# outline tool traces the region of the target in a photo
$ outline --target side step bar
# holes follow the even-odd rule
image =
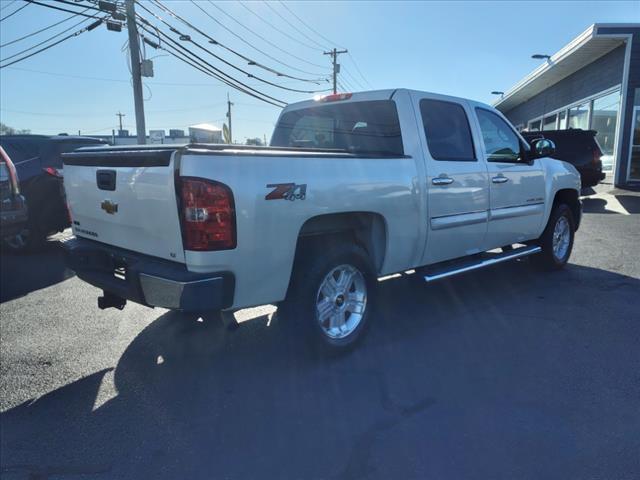
[[[538,253],[542,250],[540,246],[526,246],[509,251],[493,255],[487,258],[482,258],[464,263],[450,266],[430,273],[424,276],[425,282],[431,282],[459,274],[483,268],[503,262],[508,261]]]

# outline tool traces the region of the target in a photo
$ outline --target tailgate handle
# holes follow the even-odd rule
[[[116,187],[116,170],[98,170],[96,173],[96,180],[97,186],[100,190],[115,191]]]

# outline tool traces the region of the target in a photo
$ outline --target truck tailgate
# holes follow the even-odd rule
[[[144,254],[184,263],[184,255],[174,180],[174,159],[177,148],[147,148],[133,147],[128,149],[114,148],[88,149],[64,155],[64,181],[67,199],[72,220],[72,228],[75,235]]]

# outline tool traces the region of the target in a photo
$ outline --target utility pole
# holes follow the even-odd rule
[[[329,55],[332,57],[333,77],[333,93],[336,94],[337,92],[337,75],[340,70],[340,64],[337,63],[337,56],[340,54],[346,53],[349,51],[345,49],[343,50],[338,50],[335,48],[328,52],[323,52],[324,55]]]
[[[143,93],[140,59],[139,37],[136,23],[135,8],[135,0],[125,0],[127,20],[128,35],[134,96],[136,123],[137,139],[138,144],[146,144],[146,132],[144,112]]]
[[[121,114],[123,113],[119,112],[115,115],[119,117],[119,130],[121,131],[123,130],[122,117],[126,116],[126,114]]]
[[[227,95],[228,99],[227,102],[228,106],[228,110],[226,115],[228,119],[229,140],[231,144],[233,143],[232,130],[232,124],[231,107],[234,103],[230,102],[229,93]]]

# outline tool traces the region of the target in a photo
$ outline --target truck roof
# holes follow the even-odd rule
[[[439,98],[443,100],[458,101],[467,101],[471,102],[475,105],[480,105],[488,108],[494,110],[490,105],[467,98],[441,94],[440,93],[403,88],[398,88],[394,89],[386,89],[366,91],[356,92],[340,92],[337,94],[350,94],[351,98],[340,100],[345,103],[354,102],[392,99],[397,92],[402,92],[431,95]],[[293,103],[286,106],[282,111],[288,111],[311,107],[317,105],[319,100],[325,96],[318,96],[311,99]]]

